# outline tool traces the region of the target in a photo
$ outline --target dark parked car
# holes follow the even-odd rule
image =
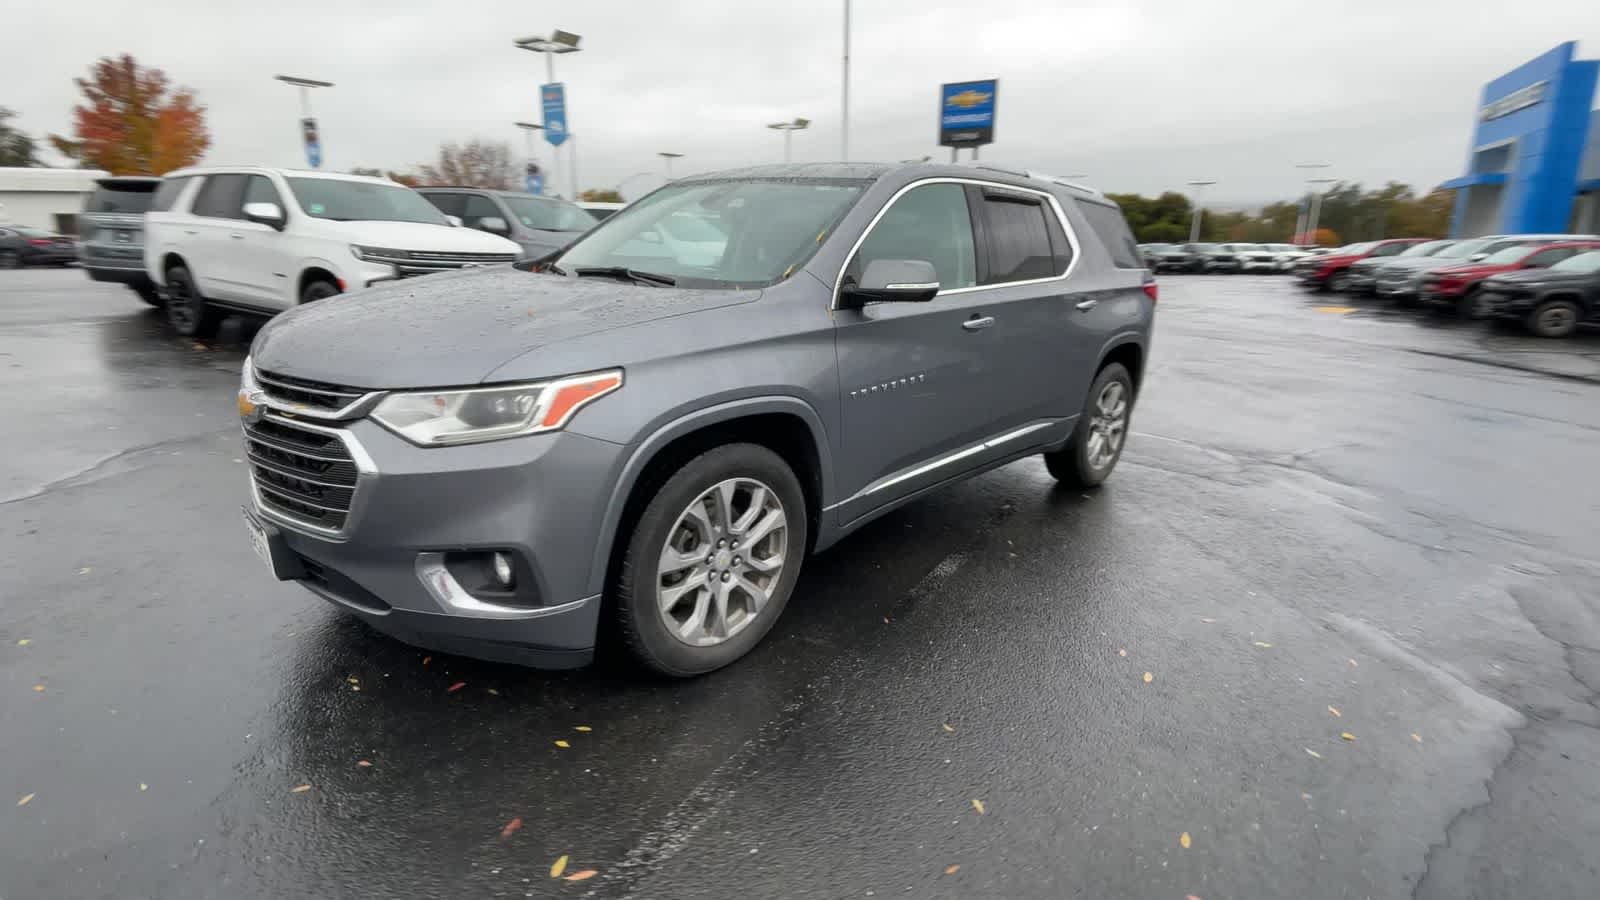
[[[443,213],[460,219],[463,226],[510,238],[522,247],[524,259],[539,258],[564,247],[598,222],[594,217],[574,204],[564,200],[518,192],[467,188],[429,188],[416,189]]]
[[[77,260],[77,247],[72,238],[39,229],[17,225],[0,225],[0,269],[13,269],[28,266],[65,266]]]
[[[1174,249],[1176,245],[1165,243],[1147,243],[1139,245],[1139,250],[1147,268],[1153,271],[1157,269],[1159,259],[1162,254]]]
[[[1345,290],[1351,293],[1372,294],[1376,293],[1379,275],[1388,266],[1408,260],[1430,257],[1447,249],[1456,242],[1448,239],[1422,242],[1414,245],[1393,256],[1375,257],[1360,260],[1350,265],[1347,271]]]
[[[1485,280],[1479,291],[1482,309],[1489,315],[1520,320],[1530,332],[1543,337],[1560,338],[1572,334],[1583,321],[1600,321],[1600,251],[1590,251],[1571,256],[1544,269],[1530,269],[1497,275]]]
[[[1197,271],[1208,273],[1222,273],[1233,274],[1242,271],[1242,261],[1232,244],[1193,243],[1184,245],[1186,249],[1195,256],[1198,262]]]
[[[1349,286],[1349,268],[1357,262],[1368,259],[1378,259],[1397,256],[1410,247],[1428,240],[1424,238],[1398,238],[1352,244],[1326,254],[1300,260],[1295,266],[1294,274],[1301,284],[1320,290],[1345,291]]]
[[[1467,318],[1482,318],[1488,313],[1479,294],[1483,282],[1493,276],[1526,269],[1545,269],[1576,254],[1600,248],[1600,242],[1554,242],[1539,240],[1526,244],[1507,247],[1478,261],[1432,270],[1423,275],[1419,298],[1425,306],[1454,311]]]
[[[1152,272],[1199,272],[1202,264],[1201,255],[1190,248],[1202,245],[1184,244],[1182,245],[1163,245],[1164,249],[1157,251],[1153,256]]]
[[[90,278],[96,281],[125,284],[146,302],[156,307],[164,302],[146,273],[144,259],[144,214],[151,209],[162,179],[152,177],[122,176],[97,179],[95,189],[88,197],[78,220],[80,237],[79,259]]]
[[[1050,474],[1074,488],[1100,485],[1117,465],[1145,370],[1157,292],[1118,207],[1098,192],[1051,177],[981,166],[814,164],[761,167],[678,179],[646,196],[547,263],[497,267],[384,285],[280,314],[256,336],[239,394],[254,498],[246,511],[249,538],[277,578],[295,581],[381,630],[423,647],[533,665],[576,666],[590,660],[599,627],[612,628],[643,665],[679,677],[714,670],[749,652],[782,613],[805,557],[928,491],[1040,453]],[[710,261],[695,244],[667,245],[646,238],[680,215],[728,236],[726,250]]]

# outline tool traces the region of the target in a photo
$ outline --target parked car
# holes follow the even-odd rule
[[[1482,283],[1492,276],[1527,269],[1544,269],[1576,254],[1600,248],[1600,241],[1559,242],[1539,240],[1504,248],[1478,261],[1433,270],[1423,274],[1418,297],[1425,306],[1453,311],[1466,318],[1484,318],[1489,311],[1479,294]]]
[[[595,201],[578,201],[576,205],[587,212],[598,221],[603,221],[629,205],[621,202]]]
[[[1176,249],[1176,245],[1165,243],[1147,243],[1139,245],[1139,250],[1147,268],[1153,271],[1157,270],[1160,256],[1169,251]]]
[[[1200,271],[1202,263],[1201,255],[1191,248],[1198,246],[1193,244],[1165,245],[1165,249],[1159,250],[1154,256],[1152,272],[1179,272],[1190,273]]]
[[[1299,260],[1311,255],[1307,248],[1291,244],[1275,243],[1262,245],[1276,254],[1278,266],[1277,271],[1281,273],[1288,273],[1292,271],[1294,266]]]
[[[1225,245],[1212,243],[1191,243],[1184,245],[1184,249],[1190,253],[1195,260],[1195,271],[1206,273],[1237,273],[1241,267],[1237,255]]]
[[[79,262],[93,281],[125,284],[149,305],[160,306],[164,301],[144,269],[144,214],[151,208],[162,179],[154,177],[134,176],[113,176],[96,180],[94,189],[87,197],[79,217]]]
[[[14,269],[29,266],[65,266],[77,260],[77,246],[71,237],[26,226],[14,225],[0,225],[0,269]]]
[[[1301,284],[1320,290],[1343,291],[1348,287],[1350,266],[1361,260],[1396,256],[1408,248],[1426,240],[1422,238],[1399,238],[1351,244],[1329,253],[1300,260],[1296,265],[1294,274]]]
[[[1489,315],[1520,320],[1528,330],[1538,336],[1556,338],[1570,336],[1582,322],[1600,321],[1600,251],[1589,251],[1570,256],[1544,269],[1528,269],[1496,275],[1485,280],[1479,292],[1484,310]]]
[[[1547,243],[1558,240],[1582,240],[1592,237],[1584,235],[1491,235],[1459,241],[1429,257],[1400,260],[1396,260],[1378,273],[1376,283],[1377,295],[1399,302],[1415,300],[1422,288],[1423,280],[1430,272],[1456,265],[1480,261],[1506,248],[1537,243]]]
[[[1349,266],[1344,290],[1351,293],[1375,294],[1378,274],[1384,267],[1403,260],[1423,258],[1435,255],[1453,244],[1453,240],[1435,240],[1416,244],[1391,257],[1375,257],[1361,260]]]
[[[597,219],[573,203],[561,199],[518,192],[456,187],[418,188],[419,193],[442,212],[459,220],[464,227],[483,231],[513,240],[521,247],[523,258],[539,258],[564,247],[597,223]]]
[[[1265,272],[1274,273],[1279,271],[1279,258],[1278,253],[1261,244],[1233,243],[1221,246],[1232,251],[1239,262],[1239,272]]]
[[[969,166],[812,164],[759,167],[674,180],[584,236],[550,263],[448,275],[375,289],[277,317],[256,336],[239,394],[254,495],[246,515],[249,539],[279,579],[293,580],[374,626],[414,645],[506,661],[555,667],[585,664],[604,626],[645,666],[680,677],[730,664],[757,644],[781,614],[806,556],[925,492],[1038,453],[1056,479],[1078,488],[1099,485],[1117,465],[1144,374],[1157,292],[1119,209],[1101,194],[1051,177]],[[731,235],[720,257],[634,257],[629,250],[679,214]]]
[[[262,168],[195,168],[169,173],[154,209],[146,215],[145,262],[148,275],[165,292],[168,317],[175,330],[188,337],[213,334],[226,309],[266,315],[370,285],[429,273],[513,262],[522,250],[506,238],[452,225],[440,211],[413,190],[386,179],[330,173]]]

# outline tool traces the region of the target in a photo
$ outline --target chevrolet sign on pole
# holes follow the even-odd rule
[[[997,105],[998,79],[942,84],[940,94],[938,143],[942,146],[957,147],[974,147],[992,143]]]

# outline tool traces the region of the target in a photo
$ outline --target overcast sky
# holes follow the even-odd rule
[[[539,120],[536,85],[543,80],[543,58],[515,48],[511,39],[557,27],[583,35],[583,51],[557,59],[557,80],[566,82],[583,187],[615,186],[637,173],[661,171],[657,151],[681,152],[677,174],[781,159],[782,138],[763,124],[805,115],[814,126],[793,136],[796,160],[839,159],[842,0],[797,3],[587,0],[565,6],[513,0],[387,0],[383,4],[296,0],[170,0],[136,7],[114,0],[0,0],[0,102],[21,114],[16,124],[37,136],[67,130],[78,77],[96,57],[127,51],[199,93],[214,138],[207,162],[302,166],[296,92],[271,77],[284,72],[338,83],[313,95],[330,170],[362,165],[405,170],[430,159],[440,141],[480,136],[524,146],[513,120]],[[936,90],[941,81],[1000,78],[997,142],[983,150],[984,159],[1063,174],[1084,173],[1103,190],[1154,193],[1200,177],[1219,181],[1209,197],[1222,202],[1255,203],[1294,195],[1300,183],[1294,163],[1331,162],[1330,175],[1371,184],[1393,179],[1425,187],[1461,173],[1482,83],[1564,40],[1577,40],[1586,59],[1600,54],[1600,17],[1595,0],[1527,0],[1482,12],[1460,2],[1176,2],[1076,7],[1043,0],[853,0],[850,154],[852,159],[946,158],[935,144]],[[634,178],[629,188],[654,187],[653,178]],[[536,155],[548,164],[551,149],[541,142]],[[565,159],[557,185],[568,185]]]

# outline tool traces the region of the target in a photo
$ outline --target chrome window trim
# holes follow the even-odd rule
[[[1070,277],[1076,269],[1082,256],[1081,245],[1075,230],[1056,196],[1048,190],[1021,186],[977,178],[941,176],[921,179],[910,183],[897,190],[877,212],[853,243],[834,279],[829,311],[840,310],[840,294],[843,275],[864,242],[886,213],[904,195],[914,189],[931,184],[950,183],[992,188],[1036,195],[1045,199],[1054,211],[1072,250],[1072,256],[1066,271],[1056,276],[940,290],[933,300],[945,296],[1063,281]],[[973,232],[975,255],[979,244],[975,228]]]
[[[271,508],[262,503],[260,490],[254,472],[249,472],[249,478],[254,511],[268,521],[300,533],[341,541],[346,538],[363,507],[369,483],[378,476],[379,471],[374,461],[359,440],[348,430],[315,425],[300,420],[296,417],[269,415],[264,418],[285,423],[290,426],[333,436],[341,441],[349,452],[357,470],[356,484],[351,487],[351,501],[342,528],[332,529],[301,520]],[[246,441],[251,439],[247,429],[241,428]],[[307,501],[291,497],[295,502],[306,503]],[[247,461],[249,456],[247,442],[246,449]]]
[[[1049,427],[1055,426],[1067,420],[1060,418],[1038,421],[982,440],[974,444],[887,475],[869,484],[846,499],[825,507],[825,511],[831,511],[839,507],[895,485],[931,472],[949,464],[969,457],[986,450],[995,449],[1004,444]]]

